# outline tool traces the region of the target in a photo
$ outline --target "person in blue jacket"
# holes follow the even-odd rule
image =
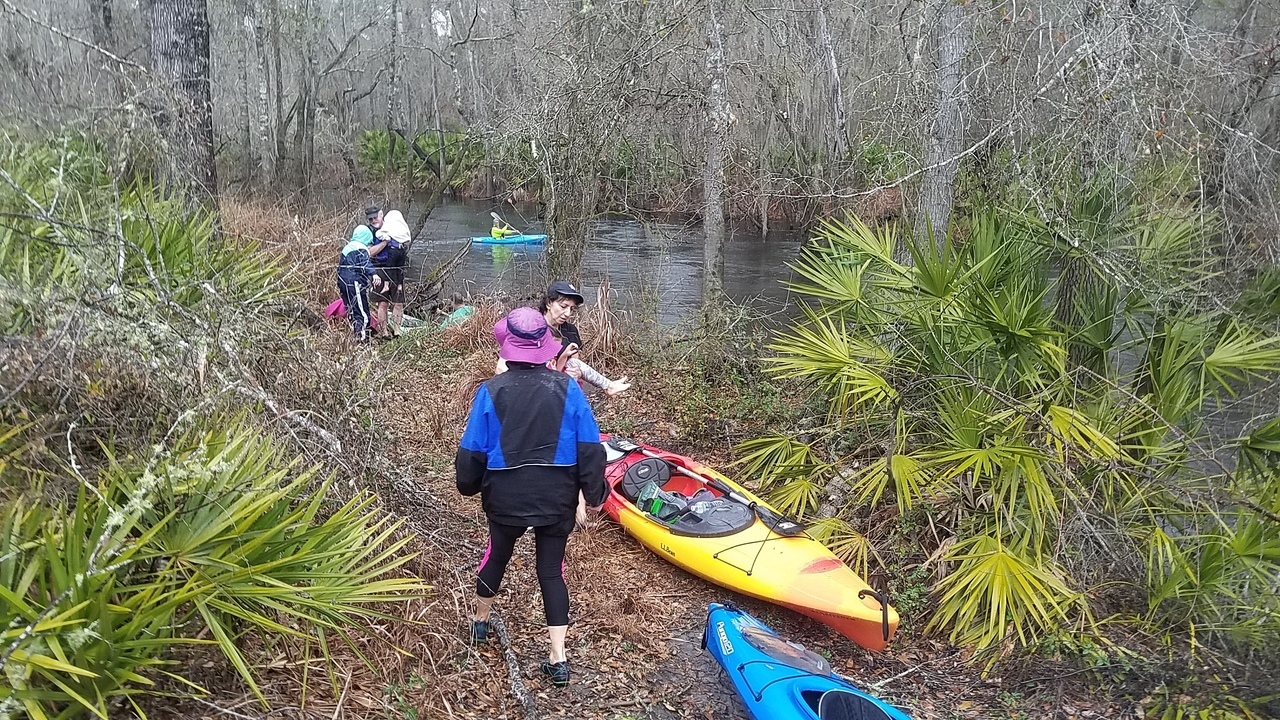
[[[507,371],[490,379],[477,391],[455,461],[457,489],[466,497],[480,493],[491,536],[479,568],[476,585],[477,603],[470,630],[474,642],[488,639],[490,611],[517,540],[531,527],[535,537],[536,567],[549,633],[550,653],[540,668],[556,686],[568,685],[570,673],[565,651],[570,596],[562,574],[566,545],[574,525],[579,491],[593,508],[602,507],[608,491],[604,478],[605,457],[596,420],[581,388],[566,374],[549,369],[545,364],[560,352],[561,342],[552,335],[541,312],[525,306],[508,313],[499,356],[506,361]]]
[[[376,270],[371,261],[370,248],[375,247],[373,234],[367,226],[361,225],[355,228],[349,242],[343,247],[337,269],[337,285],[348,314],[356,342],[367,343],[369,339],[370,319],[367,291],[370,286],[377,288],[381,282]]]

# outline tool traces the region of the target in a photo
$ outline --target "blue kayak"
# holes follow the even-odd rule
[[[545,243],[547,236],[544,234],[523,234],[500,238],[496,238],[489,236],[478,236],[470,238],[474,244],[499,245],[518,245],[541,244]]]
[[[760,720],[911,720],[909,716],[891,705],[867,694],[835,674],[825,659],[800,645],[783,639],[753,616],[734,606],[712,603],[708,608],[708,619],[702,644],[725,670],[752,719]]]

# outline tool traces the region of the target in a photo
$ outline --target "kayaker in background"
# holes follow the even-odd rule
[[[521,234],[495,213],[491,213],[493,220],[493,224],[491,228],[491,236],[496,239],[500,239]]]
[[[557,354],[555,367],[578,379],[600,388],[611,397],[627,390],[632,386],[627,376],[612,381],[577,357],[583,343],[577,327],[569,319],[574,309],[585,302],[584,296],[568,281],[556,281],[551,284],[540,303],[539,308],[552,331],[561,342],[561,351]]]
[[[575,509],[580,493],[594,509],[603,505],[608,490],[604,478],[604,453],[594,415],[577,383],[545,365],[561,350],[542,315],[532,308],[521,307],[507,314],[499,352],[508,370],[488,380],[477,391],[455,461],[457,489],[465,496],[480,494],[489,525],[490,539],[477,574],[476,609],[471,622],[471,640],[478,642],[489,638],[491,608],[517,540],[531,527],[535,533],[536,574],[542,592],[551,652],[540,668],[556,686],[567,686],[571,673],[564,650],[570,600],[562,572],[567,541],[575,523]]]

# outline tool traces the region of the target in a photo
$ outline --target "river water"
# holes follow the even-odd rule
[[[595,302],[601,281],[609,280],[611,308],[655,319],[661,326],[674,326],[689,317],[700,305],[702,274],[703,239],[701,225],[678,218],[640,221],[630,218],[604,218],[597,221],[583,262],[582,289],[588,302]],[[746,303],[765,313],[783,312],[792,305],[784,282],[792,276],[788,263],[796,259],[805,237],[797,233],[771,233],[766,241],[757,232],[734,230],[726,245],[724,274],[726,294],[735,302]],[[419,277],[449,258],[468,237],[488,235],[492,222],[489,213],[496,210],[516,229],[531,233],[544,233],[542,223],[536,220],[536,208],[467,201],[452,201],[435,208],[413,248],[411,277]],[[541,292],[547,285],[541,246],[473,246],[455,272],[445,282],[443,297],[457,291],[475,294],[498,293],[521,299]]]
[[[584,261],[581,287],[588,302],[596,302],[600,282],[609,279],[611,308],[631,313],[632,318],[653,319],[662,326],[673,327],[694,314],[700,305],[703,241],[700,225],[677,218],[641,222],[628,218],[604,218],[597,222]],[[794,316],[795,304],[784,283],[793,276],[788,264],[797,258],[805,236],[798,233],[771,233],[766,240],[756,233],[739,229],[732,233],[725,251],[725,290],[732,300],[751,305],[756,311],[781,317]],[[530,233],[544,232],[534,207],[498,206],[488,202],[452,201],[435,208],[413,248],[411,281],[452,256],[468,237],[487,235],[492,224],[489,213],[497,209],[514,228]],[[457,291],[474,294],[501,294],[516,299],[530,299],[544,290],[547,283],[541,246],[473,246],[456,271],[444,282],[444,298]],[[1257,386],[1237,400],[1206,408],[1204,421],[1217,440],[1233,437],[1258,423],[1258,416],[1273,416],[1280,389],[1279,381]],[[1128,352],[1118,358],[1123,370],[1130,371],[1138,356]],[[1229,466],[1233,459],[1219,447],[1209,452]]]

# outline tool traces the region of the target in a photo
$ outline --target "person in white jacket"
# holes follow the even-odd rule
[[[404,315],[404,278],[408,263],[408,248],[412,239],[410,230],[401,212],[395,209],[386,213],[375,234],[379,241],[387,240],[387,248],[372,259],[384,282],[383,289],[378,292],[370,293],[370,299],[377,303],[377,316],[383,337],[398,337]],[[391,306],[391,318],[388,324],[388,306]]]

